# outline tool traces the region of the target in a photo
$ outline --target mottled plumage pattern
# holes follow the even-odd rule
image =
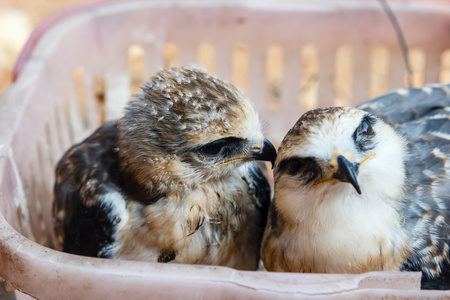
[[[420,89],[402,89],[365,103],[356,108],[336,108],[318,109],[305,113],[287,134],[279,148],[275,169],[275,195],[263,241],[262,257],[267,270],[275,271],[355,273],[378,270],[414,270],[423,272],[422,288],[450,289],[449,247],[450,243],[450,91],[449,85],[431,85]]]
[[[357,107],[382,118],[394,126],[399,133],[407,139],[408,155],[406,159],[406,171],[408,196],[405,200],[405,226],[409,232],[420,232],[412,245],[412,255],[401,269],[421,271],[425,272],[422,282],[424,288],[450,288],[450,266],[449,262],[450,228],[450,112],[450,85],[435,84],[422,88],[402,89],[365,103]]]
[[[270,198],[270,189],[266,179],[254,160],[274,161],[276,153],[274,147],[263,137],[258,117],[247,99],[233,86],[194,68],[175,68],[159,72],[142,87],[142,92],[131,99],[122,118],[105,124],[83,142],[74,146],[63,156],[56,169],[54,212],[55,230],[64,251],[83,255],[147,261],[224,265],[242,269],[256,269],[259,261],[259,250]]]

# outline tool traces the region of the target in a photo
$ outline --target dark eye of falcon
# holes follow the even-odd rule
[[[225,138],[214,141],[206,144],[200,147],[199,150],[202,154],[209,156],[215,156],[223,152],[225,152],[235,145],[241,141],[241,139],[233,137],[227,137],[229,138]]]
[[[365,151],[373,149],[372,144],[372,139],[375,135],[375,132],[373,128],[373,124],[374,124],[376,120],[372,116],[368,115],[367,115],[362,118],[362,119],[361,123],[355,131],[353,135],[353,138],[358,149],[362,151]]]
[[[314,158],[310,157],[306,157],[302,158],[298,157],[293,157],[295,158],[290,158],[282,160],[277,168],[277,172],[280,173],[286,172],[292,176],[298,175],[306,179],[306,182],[310,182],[316,179],[321,173],[321,169]]]
[[[298,173],[304,165],[301,160],[296,159],[292,159],[288,161],[287,162],[287,170],[290,175],[294,175]]]

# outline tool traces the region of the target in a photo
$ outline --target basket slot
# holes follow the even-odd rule
[[[30,171],[29,175],[31,183],[31,192],[28,198],[29,199],[28,204],[30,211],[32,208],[35,213],[31,215],[31,221],[33,225],[32,229],[34,237],[37,243],[44,245],[48,244],[46,228],[43,212],[42,202],[45,201],[50,202],[54,198],[40,198],[44,194],[42,191],[42,183],[39,179],[42,174],[41,167],[37,160],[40,160],[39,156],[36,156],[36,160],[30,164]],[[35,155],[38,155],[37,151]],[[52,227],[48,228],[51,229]]]
[[[269,122],[271,119],[271,112],[268,108],[266,100],[267,98],[267,90],[265,87],[265,67],[264,63],[265,55],[265,51],[263,47],[249,47],[248,78],[248,94],[256,111],[259,113],[261,120],[265,126],[268,126]],[[270,133],[273,133],[272,123],[269,128],[264,129],[270,129]]]
[[[78,103],[80,118],[82,126],[82,131],[86,130],[91,127],[89,115],[89,110],[87,96],[86,85],[85,72],[83,66],[79,66],[74,69],[73,76]]]
[[[231,62],[231,82],[236,86],[240,88],[246,92],[248,91],[248,55],[249,51],[247,46],[243,45],[235,45],[232,51]]]
[[[86,102],[86,116],[85,116],[88,121],[89,126],[86,128],[89,132],[94,129],[98,127],[105,120],[104,111],[104,88],[103,79],[92,74],[87,74],[85,73],[83,77],[84,79],[85,96]]]
[[[163,52],[164,68],[167,68],[176,67],[180,66],[179,53],[179,49],[177,44],[173,43],[166,43],[163,48]]]
[[[439,82],[443,83],[447,83],[450,82],[450,49],[444,51],[443,52],[440,56],[441,66],[441,67],[439,75]]]
[[[192,65],[196,63],[196,43],[187,40],[183,40],[183,42],[179,43],[179,51],[178,55],[179,59],[179,64],[182,66],[187,66]]]
[[[281,97],[282,89],[281,85],[283,81],[284,77],[284,50],[281,44],[272,44],[267,48],[266,53],[266,59],[265,63],[266,67],[266,83],[268,91],[268,105],[270,109],[275,111],[280,109],[281,103]]]
[[[335,71],[334,73],[336,47],[325,47],[319,48],[319,62],[318,85],[318,96],[317,107],[327,107],[333,105],[334,96],[334,92],[332,88],[326,88],[329,87],[333,87],[335,80]]]
[[[426,53],[426,61],[424,71],[424,78],[425,82],[430,83],[435,83],[439,82],[440,76],[440,71],[442,67],[441,56],[443,52],[442,50],[434,49],[429,49]]]
[[[4,197],[2,200],[2,213],[6,220],[23,235],[33,238],[29,216],[29,212],[25,190],[15,160],[12,149],[9,150],[8,157],[5,158],[4,171],[1,182],[1,187],[0,199]]]
[[[41,205],[42,215],[44,221],[39,223],[39,230],[43,233],[41,242],[45,245],[49,244],[52,239],[52,234],[51,234],[53,225],[52,220],[52,213],[51,204],[53,196],[52,190],[52,186],[54,181],[54,165],[50,156],[49,145],[45,142],[40,141],[37,146],[38,152],[38,160],[40,161],[38,173],[34,180],[39,188],[37,192],[35,201],[39,201]]]
[[[124,106],[127,102],[131,94],[130,89],[131,78],[129,73],[127,71],[127,63],[126,54],[122,56],[124,59],[114,65],[105,75],[105,103],[106,107],[105,112],[105,116],[106,120],[110,120],[117,119],[122,115],[122,110]]]
[[[46,123],[45,128],[45,132],[46,146],[49,157],[50,158],[51,166],[54,166],[57,162],[61,153],[64,151],[59,142],[54,115],[50,113],[48,123]]]
[[[140,92],[140,87],[142,84],[144,79],[143,76],[144,76],[145,60],[149,58],[144,57],[144,48],[139,45],[131,45],[128,50],[128,70],[130,74],[131,78],[131,93],[134,94]],[[97,102],[101,102],[98,96],[97,98]],[[98,95],[100,94],[97,91],[95,94]],[[103,83],[103,90],[104,88],[104,81]],[[98,91],[100,89],[95,90]],[[104,90],[103,93],[104,95]]]
[[[59,97],[59,101],[55,105],[54,112],[54,116],[58,138],[60,145],[62,151],[66,151],[70,146],[72,142],[70,138],[72,134],[70,132],[68,120],[65,113],[64,108],[64,101],[63,97]]]
[[[71,133],[70,139],[72,143],[80,141],[83,137],[83,132],[84,132],[83,128],[82,115],[76,89],[75,81],[68,81],[67,93],[63,94],[64,98],[65,106],[64,104],[66,118],[65,118],[68,123],[69,133]]]
[[[319,66],[319,52],[317,47],[313,45],[306,45],[300,49],[300,60],[301,64],[300,67],[301,71],[300,90],[300,102],[302,110],[310,110],[317,107],[318,99],[318,88]]]
[[[423,50],[419,48],[412,48],[409,52],[409,56],[411,68],[412,76],[412,82],[411,82],[413,87],[418,87],[423,85],[425,81],[424,78],[424,71],[426,62],[426,58],[425,54]],[[404,85],[408,86],[409,83],[407,79],[407,75],[405,75],[406,79],[405,78],[406,84]]]
[[[355,53],[353,48],[348,45],[344,45],[337,48],[335,55],[335,64],[334,68],[335,72],[334,77],[334,94],[333,101],[332,105],[337,106],[349,106],[351,102],[352,98],[352,89],[354,77],[354,57]]]
[[[153,43],[144,44],[143,49],[144,47],[144,81],[145,81],[159,70],[163,65],[164,58],[163,57],[163,43],[158,41]]]
[[[370,74],[371,58],[371,54],[370,47],[363,45],[359,46],[353,46],[353,72],[352,93],[350,101],[348,105],[354,106],[361,103],[366,102],[369,98],[369,89],[371,73]]]
[[[67,147],[75,142],[75,136],[73,123],[72,118],[72,114],[70,109],[68,88],[64,87],[62,90],[61,99],[61,106],[60,104],[61,109],[60,114],[61,112],[61,129],[63,133],[67,133],[66,138],[67,140],[68,138],[69,145],[65,146]],[[64,128],[66,129],[64,132]]]
[[[369,91],[369,98],[374,98],[383,94],[387,92],[388,88],[389,76],[389,52],[387,48],[383,46],[377,46],[372,49],[370,59],[370,82],[368,87]]]
[[[232,53],[234,47],[230,44],[223,41],[218,41],[216,45],[215,58],[215,74],[222,80],[231,82],[232,66]]]
[[[284,66],[284,72],[283,81],[281,87],[281,95],[282,103],[287,107],[286,112],[292,112],[299,113],[301,108],[300,100],[299,96],[300,88],[301,69],[300,52],[298,48],[291,45],[286,45],[284,53],[285,58],[283,62]]]
[[[388,90],[393,90],[405,86],[405,76],[407,76],[406,71],[406,69],[402,54],[399,50],[394,50],[396,51],[391,51],[390,55],[389,74],[389,83]]]
[[[215,70],[214,65],[215,53],[215,49],[213,45],[209,43],[200,43],[197,49],[197,61],[199,65],[207,69],[208,74],[214,74]]]
[[[282,121],[282,126],[278,132],[287,132],[294,124],[304,111],[300,103],[299,93],[300,93],[301,64],[300,57],[300,51],[297,47],[289,46],[288,45],[284,48],[283,73],[283,79],[281,83],[281,103],[279,119],[278,120]]]
[[[27,169],[27,176],[22,177],[22,181],[25,195],[25,199],[27,199],[27,205],[28,211],[33,212],[29,214],[32,236],[36,242],[40,242],[39,238],[40,232],[38,226],[32,226],[35,224],[39,224],[39,221],[42,220],[42,211],[41,206],[39,202],[35,197],[36,183],[34,179],[36,173],[34,170],[37,164],[37,155],[36,151],[30,151],[30,162]]]

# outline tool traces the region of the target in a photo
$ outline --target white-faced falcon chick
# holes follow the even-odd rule
[[[125,108],[124,116],[119,120],[106,123],[85,140],[68,150],[57,165],[53,210],[56,234],[65,252],[89,256],[143,261],[219,265],[252,270],[257,268],[260,256],[260,247],[270,199],[270,186],[254,160],[275,162],[276,150],[263,135],[259,119],[248,99],[235,87],[194,68],[172,68],[158,73],[142,86],[142,93],[135,95]]]
[[[357,108],[343,107],[315,109],[304,114],[287,134],[279,147],[274,170],[275,190],[262,247],[262,260],[269,271],[334,273],[357,273],[386,270],[422,271],[422,288],[450,289],[450,266],[449,262],[450,226],[450,86],[429,86],[422,89],[404,89],[366,103]]]

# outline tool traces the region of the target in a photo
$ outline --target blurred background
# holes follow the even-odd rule
[[[82,2],[87,2],[84,0],[0,0],[0,94],[10,86],[12,82],[12,72],[16,61],[22,49],[35,26],[48,16],[71,5]],[[14,293],[6,290],[4,285],[0,282],[0,300],[10,300],[15,299]]]
[[[0,94],[11,84],[12,78],[12,71],[17,58],[31,33],[34,27],[47,17],[52,14],[60,10],[77,3],[86,2],[90,2],[85,0],[0,0]]]

